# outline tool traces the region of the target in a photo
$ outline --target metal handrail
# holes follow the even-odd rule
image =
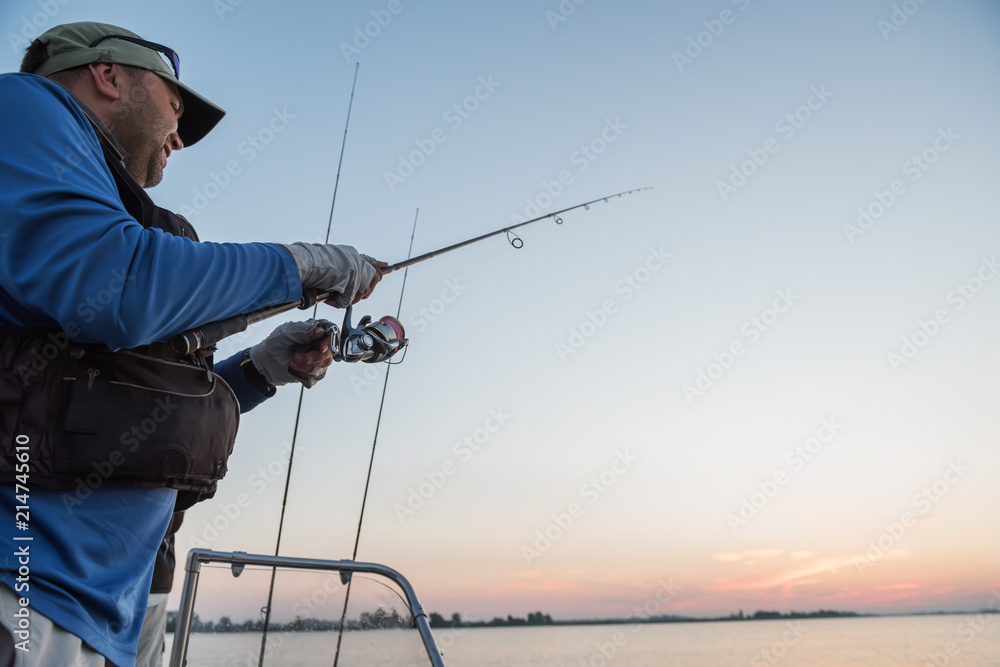
[[[183,667],[186,663],[186,655],[197,586],[202,563],[226,563],[232,565],[236,575],[246,565],[329,571],[370,573],[385,577],[396,583],[403,591],[431,663],[435,667],[444,667],[443,659],[431,632],[426,612],[420,604],[410,583],[397,571],[384,565],[343,560],[328,560],[249,554],[242,552],[217,552],[206,549],[192,549],[188,554],[184,587],[182,592],[169,667]]]

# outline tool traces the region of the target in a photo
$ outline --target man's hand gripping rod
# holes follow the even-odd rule
[[[403,325],[395,317],[385,316],[373,322],[371,316],[364,316],[355,328],[351,324],[352,304],[346,308],[342,328],[332,324],[329,329],[334,361],[377,363],[388,360],[408,344]],[[328,299],[332,294],[316,290],[311,290],[299,301],[267,307],[195,328],[177,336],[171,342],[174,350],[183,355],[193,355],[201,351],[214,350],[214,345],[224,338],[246,330],[248,326],[278,314],[295,309],[308,309],[317,303]]]
[[[397,319],[387,316],[372,324],[368,316],[362,319],[357,328],[352,328],[350,324],[351,307],[347,308],[342,332],[337,332],[335,326],[332,342],[336,360],[376,362],[386,360],[407,345],[402,326]],[[211,348],[224,338],[245,331],[248,326],[293,309],[307,309],[319,302],[326,301],[331,295],[327,292],[313,290],[303,295],[301,301],[271,306],[204,325],[175,336],[171,342],[174,350],[183,355],[192,355]],[[381,269],[383,276],[393,272],[503,233],[507,234],[509,242],[516,248],[522,247],[523,242],[512,230],[552,217],[557,224],[563,224],[561,214],[580,208],[589,209],[590,205],[653,188],[645,187],[614,194],[572,206],[417,256]],[[385,344],[395,345],[391,352],[387,352],[364,355],[361,348],[345,347],[341,354],[341,358],[337,360],[338,345],[366,342],[359,337],[366,332],[371,335],[373,327],[379,329],[383,335],[375,335],[374,344],[386,350]],[[395,324],[385,323],[388,318]]]

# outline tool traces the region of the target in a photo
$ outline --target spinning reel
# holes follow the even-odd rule
[[[388,362],[397,353],[407,347],[408,343],[402,323],[393,316],[385,316],[373,322],[371,316],[363,316],[356,327],[351,326],[352,305],[348,305],[341,328],[334,324],[329,325],[331,347],[334,357],[334,361],[374,363]]]

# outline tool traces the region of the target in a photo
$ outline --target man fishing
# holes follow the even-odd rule
[[[203,354],[181,355],[164,341],[187,329],[266,306],[299,300],[306,288],[330,292],[332,304],[343,308],[371,295],[386,265],[345,246],[318,244],[202,244],[187,220],[155,206],[143,190],[159,183],[171,154],[202,139],[226,113],[179,81],[180,58],[174,50],[109,24],[77,23],[53,27],[29,46],[19,74],[0,74],[0,263],[0,609],[0,666],[133,665],[157,551],[173,513],[213,495],[233,446],[240,415],[274,394],[275,386],[297,381],[310,387],[322,377],[333,356],[316,321],[283,324],[263,342],[218,363]]]

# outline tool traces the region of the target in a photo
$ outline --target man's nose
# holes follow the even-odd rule
[[[175,131],[168,136],[168,141],[172,151],[176,151],[181,150],[184,146],[183,142],[179,136],[179,134]]]

